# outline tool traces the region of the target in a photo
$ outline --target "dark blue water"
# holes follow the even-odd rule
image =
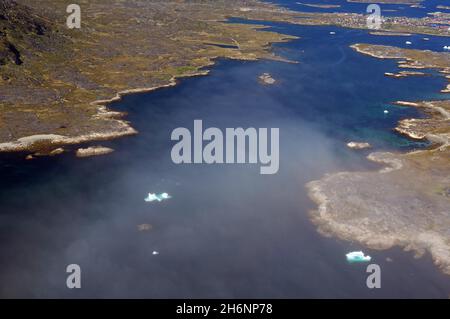
[[[359,3],[347,2],[347,0],[299,0],[301,1],[293,0],[279,0],[275,1],[266,1],[279,4],[291,10],[305,12],[320,12],[324,13],[341,12],[341,13],[348,12],[363,14],[366,14],[367,6],[371,3]],[[422,7],[418,8],[405,4],[387,4],[379,3],[382,10],[382,16],[403,16],[419,18],[426,17],[428,12],[449,12],[449,10],[439,9],[435,8],[439,5],[449,5],[450,1],[440,0],[426,0],[420,3]],[[340,5],[340,8],[320,8],[307,6],[302,4],[325,4]],[[376,4],[376,1],[371,2]]]
[[[0,161],[0,296],[5,297],[188,297],[283,297],[436,298],[447,298],[450,292],[450,279],[439,272],[428,255],[419,260],[397,248],[386,251],[371,251],[353,243],[322,237],[308,219],[308,212],[315,207],[306,194],[304,184],[329,172],[372,169],[376,167],[364,158],[367,153],[348,150],[344,144],[351,140],[370,141],[376,150],[408,150],[425,146],[395,134],[393,128],[400,118],[422,116],[414,109],[389,105],[394,100],[419,100],[445,97],[435,93],[444,87],[445,80],[435,73],[425,78],[392,79],[384,76],[384,72],[397,71],[395,61],[383,61],[358,54],[349,48],[350,44],[361,42],[398,44],[399,38],[369,36],[366,32],[332,27],[310,27],[269,24],[276,30],[300,36],[300,40],[276,46],[274,51],[298,64],[268,61],[248,62],[219,60],[208,76],[181,80],[178,86],[149,93],[128,96],[110,107],[128,112],[128,118],[139,132],[138,136],[100,143],[116,150],[111,156],[77,160],[72,154],[26,161],[16,155],[1,155]],[[280,127],[280,171],[274,175],[259,175],[259,165],[174,165],[170,158],[172,130],[178,127],[192,128],[194,119],[202,119],[205,127]],[[347,265],[345,253],[363,248],[382,269],[382,289],[367,289],[365,265]],[[65,267],[74,262],[82,267],[82,289],[73,291],[66,288]],[[145,203],[147,192],[167,192],[174,197],[161,203]],[[257,76],[268,71],[278,82],[272,86],[262,86]],[[136,228],[141,224],[152,224],[152,230],[142,232]],[[428,45],[438,45],[439,38],[433,38]]]

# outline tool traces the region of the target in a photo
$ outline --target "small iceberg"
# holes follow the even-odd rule
[[[160,202],[164,200],[170,199],[172,197],[167,193],[162,193],[158,194],[154,193],[149,193],[147,197],[147,198],[143,199],[147,202],[151,202],[156,201]]]
[[[383,112],[384,114],[388,114],[390,112],[388,110],[384,110]]]
[[[408,45],[411,45],[413,43],[409,41],[404,42]]]
[[[351,252],[347,254],[346,253],[346,258],[349,263],[354,263],[369,262],[371,261],[371,257],[369,256],[365,256],[363,252],[361,251],[354,251],[356,252]]]
[[[153,251],[152,254],[154,256],[159,255],[159,252],[157,251]]]
[[[331,35],[335,35],[337,33],[333,31],[332,31],[328,33]]]
[[[450,50],[450,46],[444,46],[443,49],[446,50]]]

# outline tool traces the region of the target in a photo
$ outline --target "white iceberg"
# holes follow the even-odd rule
[[[351,263],[358,262],[369,262],[371,261],[371,257],[369,256],[365,256],[363,252],[361,251],[356,251],[346,254],[347,261]]]
[[[335,35],[337,33],[333,31],[332,31],[328,33],[331,35]]]
[[[159,252],[158,251],[154,251],[153,250],[152,255],[157,256],[155,255],[159,255]]]
[[[388,114],[390,112],[388,110],[384,110],[384,114]]]
[[[170,199],[171,197],[169,194],[164,192],[164,193],[157,194],[155,193],[149,193],[147,197],[147,198],[143,199],[147,202],[151,202],[156,201],[160,202],[164,200]]]
[[[408,45],[411,45],[413,43],[409,41],[404,42]]]

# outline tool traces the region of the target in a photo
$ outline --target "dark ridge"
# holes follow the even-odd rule
[[[1,25],[7,29],[15,29],[18,31],[24,31],[33,33],[37,35],[44,35],[46,31],[50,29],[50,24],[43,18],[36,14],[33,10],[26,6],[19,4],[12,0],[0,0],[0,20],[5,21],[7,25]]]
[[[203,43],[206,45],[214,46],[222,48],[235,49],[239,49],[239,47],[235,45],[218,44],[212,43]]]
[[[63,36],[55,32],[57,28],[53,20],[39,15],[34,9],[13,0],[0,0],[0,66],[10,63],[15,65],[19,65],[23,64],[26,56],[32,55],[36,52],[48,51],[56,48],[60,48],[64,41]]]
[[[13,61],[16,65],[20,65],[24,62],[21,59],[20,53],[17,49],[13,44],[9,43],[8,45],[8,49],[14,54]]]

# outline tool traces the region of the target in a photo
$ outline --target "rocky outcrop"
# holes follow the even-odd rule
[[[79,148],[76,152],[76,156],[80,158],[96,156],[104,155],[112,153],[114,150],[110,148],[106,147],[98,146],[92,146],[94,147],[83,148]]]
[[[260,82],[261,83],[265,85],[271,85],[275,84],[276,80],[268,73],[264,73],[258,77]]]

